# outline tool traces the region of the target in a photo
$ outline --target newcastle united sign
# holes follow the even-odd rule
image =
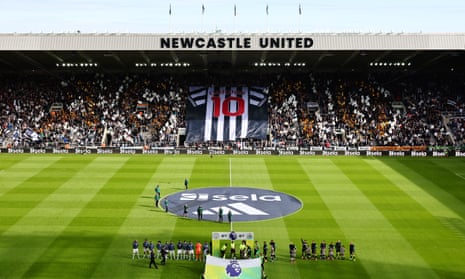
[[[168,36],[159,38],[159,49],[164,50],[197,50],[201,49],[212,50],[289,50],[303,50],[312,48],[314,43],[313,39],[311,37],[301,36],[269,36],[265,37],[249,36],[225,36],[215,35],[213,36]]]

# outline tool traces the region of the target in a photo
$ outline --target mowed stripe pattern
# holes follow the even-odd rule
[[[182,261],[169,263],[158,270],[148,269],[148,259],[131,260],[131,242],[137,238],[141,244],[144,238],[156,241],[179,240],[208,241],[212,231],[229,231],[229,225],[182,218],[168,214],[153,205],[153,188],[160,183],[162,195],[184,190],[183,179],[188,176],[190,188],[231,185],[261,188],[284,192],[298,197],[304,204],[302,210],[284,218],[265,221],[232,224],[235,231],[253,231],[260,243],[274,239],[278,245],[278,261],[266,264],[267,273],[274,278],[442,278],[465,278],[465,220],[465,166],[465,159],[401,158],[303,157],[217,156],[141,156],[113,155],[93,156],[61,155],[15,155],[1,154],[0,162],[0,278],[198,278],[203,268],[201,263]],[[329,242],[341,239],[347,246],[350,240],[356,242],[358,261],[310,262],[301,260],[295,265],[289,264],[288,245],[291,241],[297,244],[300,258],[300,239]]]

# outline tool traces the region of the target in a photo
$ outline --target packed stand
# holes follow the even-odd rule
[[[309,94],[305,84],[300,80],[293,80],[286,77],[279,76],[270,83],[269,94],[270,92],[269,111],[269,116],[270,136],[273,146],[279,146],[284,147],[288,145],[300,145],[302,137],[301,123],[299,123],[299,119],[308,119],[308,116],[304,106],[309,100]]]
[[[464,79],[459,77],[451,78],[422,76],[393,81],[392,77],[368,75],[360,76],[328,74],[284,75],[259,77],[239,76],[233,81],[219,77],[187,78],[130,74],[124,75],[83,74],[60,77],[26,76],[3,77],[0,82],[0,106],[1,112],[0,147],[19,147],[112,146],[116,147],[133,146],[175,146],[179,128],[185,128],[186,101],[188,86],[194,83],[234,85],[239,84],[248,84],[253,80],[268,88],[269,98],[269,140],[260,142],[244,140],[240,147],[286,147],[319,146],[327,148],[338,146],[346,147],[369,146],[463,146],[465,131],[463,90],[465,90]],[[185,146],[229,148],[237,148],[239,143],[219,142],[189,143]]]
[[[175,140],[168,135],[175,134],[179,125],[183,125],[183,102],[184,98],[182,89],[170,78],[162,78],[152,79],[148,77],[140,77],[135,75],[119,77],[97,74],[90,76],[73,76],[61,79],[47,77],[46,79],[30,77],[16,80],[4,79],[0,85],[0,104],[2,112],[2,128],[0,136],[2,145],[10,147],[30,146],[39,147],[88,146],[141,146],[154,144],[175,145]]]

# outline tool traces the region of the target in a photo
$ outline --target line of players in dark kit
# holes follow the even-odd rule
[[[146,239],[142,244],[143,250],[142,258],[147,258],[151,260],[149,267],[152,267],[152,259],[153,261],[153,265],[157,268],[155,261],[155,259],[160,259],[163,266],[165,264],[167,259],[174,260],[181,260],[204,261],[206,257],[210,252],[210,245],[207,241],[202,244],[199,240],[195,245],[192,241],[180,241],[176,244],[171,241],[163,243],[159,240],[156,244]],[[135,239],[132,244],[132,259],[140,259],[141,257],[139,250],[139,242]]]
[[[159,268],[154,259],[161,259],[161,265],[165,264],[167,258],[174,260],[186,260],[205,261],[206,256],[210,253],[210,245],[208,242],[202,243],[199,241],[195,244],[190,241],[179,241],[176,245],[171,241],[164,244],[160,241],[154,243],[146,239],[142,245],[143,249],[143,258],[147,257],[150,260],[149,267]],[[312,260],[346,260],[346,252],[344,244],[339,240],[334,243],[332,241],[328,244],[324,240],[318,245],[314,240],[310,243],[301,238],[302,249],[301,254],[301,259]],[[272,239],[268,245],[266,241],[263,242],[263,246],[260,247],[259,242],[255,241],[253,249],[253,257],[261,257],[263,262],[276,260],[276,244]],[[239,247],[239,255],[241,259],[252,258],[252,249],[243,241]],[[222,259],[226,257],[226,249],[230,247],[230,257],[236,258],[236,250],[233,240],[229,247],[225,242],[220,250]],[[289,245],[290,262],[295,264],[297,256],[297,247],[292,241]],[[139,251],[139,243],[135,239],[132,244],[132,259],[140,258]],[[355,244],[352,242],[349,243],[349,260],[356,261]]]
[[[346,249],[344,245],[340,240],[327,244],[324,239],[319,245],[313,240],[310,244],[307,240],[301,239],[302,250],[301,251],[301,259],[314,260],[342,260],[346,259]],[[297,248],[295,244],[291,242],[289,245],[289,250],[291,263],[295,263],[297,255]],[[356,261],[355,246],[354,242],[349,242],[349,260]]]

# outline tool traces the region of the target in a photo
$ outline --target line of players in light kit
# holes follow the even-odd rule
[[[146,240],[142,243],[143,251],[143,258],[147,257],[148,259],[152,252],[154,253],[156,248],[156,258],[161,260],[162,264],[165,263],[166,259],[177,260],[190,260],[203,261],[210,251],[210,245],[206,241],[203,245],[199,240],[195,245],[192,241],[180,241],[175,245],[172,241],[163,243],[159,240],[156,244],[151,241]],[[136,258],[140,259],[139,246],[139,242],[135,239],[132,244],[132,259]]]

